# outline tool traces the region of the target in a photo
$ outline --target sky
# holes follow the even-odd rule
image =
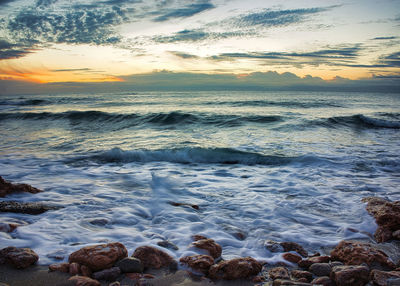
[[[244,86],[325,85],[336,86],[361,84],[400,87],[400,0],[291,0],[249,1],[221,0],[87,0],[83,1],[63,0],[0,0],[0,94],[45,88],[52,91],[67,90],[73,87],[125,88],[152,86],[171,81],[185,85],[205,85],[210,81],[221,87],[239,84]]]

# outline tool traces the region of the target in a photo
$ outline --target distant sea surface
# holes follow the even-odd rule
[[[400,200],[400,94],[300,92],[219,92],[148,92],[138,93],[5,96],[0,97],[0,175],[11,182],[28,183],[45,191],[39,194],[14,194],[4,199],[28,202],[38,201],[64,207],[37,216],[6,213],[1,213],[0,222],[17,222],[26,224],[10,234],[0,232],[0,247],[13,246],[30,247],[38,253],[42,264],[52,263],[57,255],[67,257],[70,252],[90,244],[118,241],[126,245],[130,253],[140,245],[157,245],[158,241],[168,240],[180,249],[166,250],[176,258],[194,254],[196,250],[188,247],[194,234],[201,234],[214,239],[223,246],[223,258],[250,256],[263,260],[280,260],[279,255],[268,251],[263,245],[266,240],[298,242],[310,250],[319,250],[343,239],[370,238],[376,227],[374,220],[367,213],[361,199],[368,196],[379,196],[393,200]]]

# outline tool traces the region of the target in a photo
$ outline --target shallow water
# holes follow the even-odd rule
[[[126,245],[130,254],[139,245],[156,245],[159,240],[169,240],[180,248],[168,252],[176,258],[198,251],[188,247],[192,234],[202,234],[214,239],[223,246],[223,257],[251,256],[263,260],[279,260],[280,256],[265,249],[264,240],[293,241],[300,243],[310,250],[319,250],[321,246],[332,245],[342,239],[371,237],[376,227],[374,221],[366,212],[361,199],[366,196],[380,196],[394,200],[400,199],[400,95],[363,93],[249,92],[149,92],[149,93],[49,95],[16,97],[0,97],[0,174],[7,180],[28,183],[46,191],[39,194],[14,194],[5,200],[44,201],[64,208],[36,216],[2,213],[0,222],[21,221],[30,223],[10,234],[0,233],[0,248],[8,245],[30,247],[40,255],[41,264],[53,262],[55,256],[67,256],[70,252],[90,244],[118,240]],[[172,206],[171,201],[199,206],[199,210],[186,206]]]

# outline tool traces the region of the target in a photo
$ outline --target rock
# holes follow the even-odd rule
[[[309,269],[310,266],[315,263],[326,263],[330,261],[330,256],[313,256],[315,257],[310,257],[301,261],[298,262],[298,265],[303,268],[305,269]]]
[[[69,263],[56,263],[58,264],[53,264],[49,265],[49,271],[57,271],[67,273],[69,272]]]
[[[106,219],[94,219],[88,222],[90,223],[90,224],[98,226],[104,226],[110,222]]]
[[[268,240],[264,243],[265,248],[271,252],[274,253],[283,252],[284,250],[284,249],[280,244],[280,243],[274,241]]]
[[[313,280],[312,280],[311,284],[314,285],[331,286],[335,286],[334,282],[328,277],[326,276],[322,277],[319,277]]]
[[[120,282],[116,281],[111,283],[107,286],[120,286],[121,285]]]
[[[251,276],[257,275],[261,270],[262,266],[259,262],[254,259],[250,257],[246,257],[244,258],[238,258],[221,262],[215,265],[212,265],[209,270],[209,277],[213,279],[224,279],[231,280],[235,279],[248,278]]]
[[[121,271],[119,267],[111,267],[113,268],[103,270],[98,272],[93,273],[92,277],[97,280],[115,281],[121,273]]]
[[[265,277],[261,276],[255,276],[252,280],[253,283],[260,283],[265,281]]]
[[[170,202],[169,203],[170,205],[175,206],[187,206],[197,210],[199,210],[199,206],[197,205],[190,204],[186,203]]]
[[[42,190],[35,188],[27,184],[13,184],[7,181],[5,181],[0,175],[0,197],[5,197],[6,195],[18,192],[22,192],[37,193],[42,192]]]
[[[0,223],[0,232],[5,232],[9,233],[14,231],[18,226],[20,226],[19,224],[11,223]]]
[[[281,279],[276,279],[278,280],[274,280],[272,285],[275,286],[309,286],[312,284],[308,283],[300,282],[296,281]]]
[[[193,235],[192,237],[193,241],[196,241],[204,239],[208,239],[208,238],[202,235]]]
[[[283,267],[274,267],[268,271],[269,278],[273,280],[280,279],[290,279],[289,273],[287,268]]]
[[[211,256],[205,255],[193,255],[195,256],[190,256],[182,257],[179,262],[186,264],[190,267],[195,270],[203,273],[206,274],[208,273],[210,267],[214,264],[214,260]]]
[[[300,254],[301,256],[306,257],[308,256],[308,252],[300,245],[296,243],[292,242],[282,242],[279,244],[283,247],[284,251],[288,252],[290,251],[294,251]]]
[[[212,239],[202,239],[194,242],[191,244],[194,246],[201,249],[207,250],[210,255],[215,259],[220,257],[222,253],[222,247]]]
[[[0,202],[0,212],[5,212],[20,213],[36,215],[43,213],[50,210],[55,210],[60,209],[60,207],[45,205],[41,203],[35,202],[24,203],[13,201],[4,201]]]
[[[292,270],[291,273],[292,278],[299,279],[303,278],[307,279],[307,282],[311,281],[312,277],[313,277],[312,273],[311,273],[307,271],[296,270]]]
[[[285,252],[282,256],[284,259],[292,263],[297,263],[302,260],[302,257],[298,255],[293,253],[287,252],[286,254]]]
[[[344,265],[342,262],[338,261],[333,261],[331,262],[330,263],[331,267],[340,266]]]
[[[12,265],[16,268],[23,269],[28,267],[34,264],[38,261],[39,257],[34,251],[29,248],[25,248],[7,247],[8,248],[1,249],[0,252],[0,257],[3,262]]]
[[[375,238],[377,242],[384,242],[389,240],[393,238],[393,232],[400,230],[400,201],[391,202],[381,198],[373,197],[363,198],[362,202],[367,202],[366,210],[375,218],[378,228],[375,234]]]
[[[394,231],[392,234],[393,239],[400,240],[400,230],[396,230],[398,231]]]
[[[75,281],[76,284],[74,285],[79,286],[101,286],[100,282],[96,280],[92,279],[88,277],[80,276],[74,276],[68,279],[70,281]]]
[[[85,265],[81,265],[80,269],[82,277],[83,276],[90,277],[92,276],[92,272],[89,267]]]
[[[315,275],[319,277],[324,276],[329,276],[332,269],[332,268],[329,263],[315,263],[311,265],[309,269]]]
[[[69,263],[76,262],[80,264],[88,266],[92,271],[97,271],[109,268],[113,266],[115,262],[126,257],[127,257],[127,251],[124,245],[120,243],[116,242],[114,243],[104,244],[85,247],[79,250],[72,253],[69,257]]]
[[[139,273],[143,272],[144,268],[144,267],[140,260],[134,257],[127,257],[117,262],[115,266],[119,267],[122,273]]]
[[[69,264],[69,274],[72,275],[76,275],[80,274],[80,270],[81,266],[77,263],[75,262]]]
[[[373,245],[367,243],[344,241],[342,241],[332,250],[331,255],[332,259],[341,261],[347,265],[360,265],[364,263],[373,268],[394,269],[395,267],[394,263],[390,260],[386,254],[379,250],[373,247]]]
[[[368,267],[364,266],[358,266],[352,265],[350,266],[335,266],[332,270],[330,276],[331,280],[335,282],[337,286],[362,286],[369,282],[369,271]]]
[[[165,240],[157,242],[157,246],[158,245],[165,248],[175,250],[179,250],[179,248],[173,243],[167,240]]]
[[[399,279],[400,279],[400,272],[396,271],[392,271],[388,272],[377,270],[372,270],[370,274],[370,278],[376,285],[381,286],[385,286],[389,285],[390,281],[390,280]]]
[[[139,259],[142,263],[144,267],[151,268],[160,269],[158,268],[169,266],[173,264],[177,265],[176,264],[175,260],[169,255],[166,253],[154,247],[148,246],[142,246],[137,248],[134,252],[132,256]]]

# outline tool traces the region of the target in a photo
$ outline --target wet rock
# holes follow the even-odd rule
[[[335,286],[334,282],[328,277],[326,276],[322,277],[319,277],[313,280],[312,280],[311,284],[314,285],[331,286]]]
[[[190,256],[182,257],[179,262],[186,264],[190,267],[195,270],[203,273],[206,274],[208,273],[210,267],[214,264],[214,260],[211,256],[205,255],[193,255],[195,256]]]
[[[362,286],[369,282],[369,271],[368,267],[364,266],[359,266],[351,265],[349,266],[337,266],[333,268],[331,272],[330,277],[336,284],[338,286]]]
[[[319,263],[327,263],[330,261],[331,257],[329,256],[313,256],[315,257],[310,257],[307,259],[301,260],[303,261],[298,262],[298,265],[303,268],[308,269],[312,264]]]
[[[96,280],[92,279],[88,277],[80,276],[74,276],[68,279],[70,281],[74,281],[76,286],[101,286],[100,282]]]
[[[19,192],[23,192],[36,193],[42,192],[42,190],[33,187],[27,184],[13,184],[5,180],[0,176],[0,197],[5,197],[6,195]]]
[[[194,209],[199,210],[199,206],[197,205],[185,203],[171,202],[169,202],[170,205],[175,206],[185,206],[190,207]]]
[[[0,256],[2,263],[6,263],[11,265],[15,267],[16,268],[23,269],[28,267],[34,264],[38,261],[39,257],[34,251],[29,248],[25,248],[7,247],[8,248],[1,249],[0,252]]]
[[[333,261],[331,262],[330,263],[331,267],[340,266],[344,265],[342,262],[338,261]]]
[[[36,215],[43,213],[50,210],[55,210],[60,209],[60,207],[45,205],[41,203],[35,202],[24,203],[13,201],[4,201],[0,202],[0,212],[5,212],[20,213]]]
[[[202,235],[193,235],[192,237],[193,241],[203,240],[204,239],[208,239],[208,238]]]
[[[308,281],[307,282],[311,281],[312,277],[313,277],[312,273],[311,273],[307,271],[296,270],[292,270],[291,273],[292,278],[295,278],[297,280],[303,278],[304,278]]]
[[[107,286],[120,286],[121,285],[120,282],[116,281],[111,283]]]
[[[400,279],[400,272],[396,271],[392,271],[388,272],[377,270],[372,270],[370,274],[370,278],[376,285],[381,286],[385,286],[389,285],[390,282],[396,279]]]
[[[92,272],[89,267],[85,265],[81,265],[80,269],[82,277],[83,276],[90,277],[92,276]]]
[[[400,230],[396,230],[398,231],[394,231],[392,234],[393,239],[400,240]]]
[[[215,259],[220,257],[222,253],[222,247],[212,239],[202,239],[194,242],[191,244],[194,246],[201,249],[207,250],[210,255]]]
[[[119,267],[122,273],[139,273],[143,272],[144,268],[144,267],[140,260],[134,257],[127,257],[117,262],[115,266]]]
[[[14,231],[18,226],[20,226],[19,224],[11,223],[0,223],[0,232],[5,232],[9,233]]]
[[[264,243],[264,247],[268,250],[273,253],[277,253],[285,251],[284,250],[284,249],[280,244],[280,243],[274,241],[268,240]]]
[[[373,247],[373,245],[367,243],[344,241],[342,241],[332,250],[331,255],[332,259],[341,261],[347,265],[360,265],[364,263],[373,268],[394,269],[395,267],[394,263],[391,261],[385,253]]]
[[[98,280],[115,281],[121,273],[121,271],[119,267],[114,267],[93,273],[93,275],[92,275],[94,279]]]
[[[311,265],[309,269],[315,275],[320,277],[321,276],[329,276],[332,269],[332,268],[329,263],[315,263]]]
[[[284,253],[282,256],[284,259],[292,263],[297,263],[302,260],[302,257],[296,254],[288,252],[289,253]]]
[[[275,286],[309,286],[312,284],[308,283],[307,283],[295,281],[283,279],[276,279],[278,280],[274,280],[272,285]]]
[[[49,271],[56,271],[66,273],[70,272],[69,271],[69,263],[56,263],[58,264],[53,264],[49,265]]]
[[[253,283],[260,283],[265,281],[265,277],[261,276],[255,276],[252,280]]]
[[[142,246],[137,248],[134,252],[132,256],[138,259],[142,262],[143,266],[149,268],[153,268],[158,269],[162,267],[170,266],[174,263],[176,266],[176,262],[171,256],[164,252],[154,247],[148,246]]]
[[[282,242],[279,244],[283,247],[284,251],[288,252],[290,251],[294,251],[301,255],[301,256],[306,257],[308,256],[308,252],[300,245],[296,243],[292,242]]]
[[[231,280],[235,279],[248,278],[252,276],[256,275],[262,270],[262,266],[259,262],[254,259],[250,257],[243,258],[238,258],[226,261],[223,261],[215,265],[212,265],[209,270],[209,277],[213,279],[224,279]]]
[[[106,219],[93,219],[95,220],[91,220],[89,223],[93,225],[100,226],[104,226],[110,222]]]
[[[114,265],[115,262],[126,257],[127,257],[127,251],[124,245],[120,243],[116,242],[114,243],[104,244],[85,247],[79,250],[72,253],[69,257],[69,263],[76,262],[87,266],[93,271],[97,271],[110,268]]]
[[[283,267],[274,267],[268,271],[269,278],[273,280],[280,279],[284,279],[282,280],[289,279],[290,279],[289,273],[287,268]]]
[[[378,229],[375,233],[375,238],[377,242],[384,242],[389,240],[393,238],[393,232],[400,230],[400,201],[391,202],[381,198],[373,197],[369,197],[362,200],[362,201],[367,203],[366,209],[375,219],[378,225]]]
[[[157,246],[158,245],[165,248],[175,250],[179,250],[179,248],[173,243],[167,240],[165,240],[157,242]]]

